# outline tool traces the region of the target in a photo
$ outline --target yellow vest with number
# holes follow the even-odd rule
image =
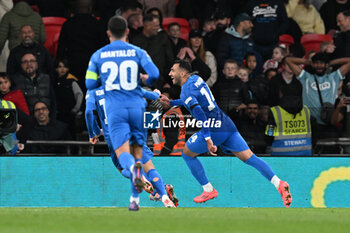
[[[276,127],[273,130],[274,141],[273,141],[271,149],[271,155],[291,155],[289,156],[298,155],[312,155],[311,123],[310,120],[310,111],[305,105],[300,112],[296,114],[292,114],[288,112],[279,106],[275,106],[270,108],[276,123]],[[266,129],[266,135],[270,129],[268,125]]]

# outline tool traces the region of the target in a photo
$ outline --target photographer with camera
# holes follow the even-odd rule
[[[0,109],[0,155],[7,154],[12,154],[16,153],[17,149],[15,133],[17,128],[17,117],[16,108],[14,104],[10,101],[2,100],[1,98]]]

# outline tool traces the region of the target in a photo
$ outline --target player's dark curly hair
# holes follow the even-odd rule
[[[179,64],[179,67],[185,70],[189,73],[193,72],[192,71],[192,67],[190,63],[184,60],[178,59],[179,60],[175,60],[174,63],[175,64]]]

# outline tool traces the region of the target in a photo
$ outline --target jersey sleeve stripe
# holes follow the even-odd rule
[[[96,73],[91,71],[87,71],[86,73],[86,77],[84,78],[88,79],[97,80],[98,78],[98,74],[96,74]]]
[[[188,97],[185,101],[186,106],[192,99],[192,97]]]

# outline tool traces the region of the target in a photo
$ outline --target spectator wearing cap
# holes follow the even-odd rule
[[[181,49],[177,55],[177,58],[186,60],[191,63],[192,69],[196,74],[197,72],[199,76],[201,76],[204,81],[207,81],[211,76],[211,70],[209,66],[207,65],[205,60],[206,58],[201,32],[197,30],[192,30],[189,34],[189,45],[188,47],[184,47]],[[213,59],[215,57],[211,57],[208,61]],[[215,63],[212,60],[211,63]]]
[[[219,39],[225,34],[225,31],[229,26],[231,22],[231,16],[229,12],[225,11],[219,11],[214,14],[214,15],[213,19],[215,23],[215,29],[205,34],[204,40],[206,48],[214,54],[216,54],[216,52],[218,44]]]
[[[202,34],[199,30],[192,30],[189,35],[189,46],[192,50],[197,58],[198,58],[208,66],[211,72],[210,76],[206,82],[209,87],[213,86],[217,80],[217,69],[216,60],[213,54],[209,51],[205,50]]]
[[[251,17],[247,13],[242,13],[238,15],[234,18],[233,25],[226,29],[225,32],[219,41],[216,53],[216,56],[218,64],[218,70],[222,70],[224,65],[225,60],[229,59],[233,59],[237,61],[241,65],[243,61],[246,54],[254,52],[254,45],[253,41],[250,36],[252,31],[253,26]]]
[[[71,140],[72,138],[68,128],[67,124],[57,120],[50,118],[50,110],[48,102],[40,100],[34,104],[34,117],[32,120],[32,124],[29,124],[23,127],[18,135],[21,141],[32,140]],[[64,147],[60,147],[36,145],[25,145],[25,152],[30,153],[65,153]]]
[[[279,0],[248,0],[242,10],[247,13],[249,16],[253,17],[252,22],[254,26],[252,33],[252,37],[254,41],[255,45],[255,49],[260,53],[264,61],[271,57],[273,48],[277,45],[279,40],[279,36],[285,33],[288,27],[288,18],[285,7],[283,1]]]

